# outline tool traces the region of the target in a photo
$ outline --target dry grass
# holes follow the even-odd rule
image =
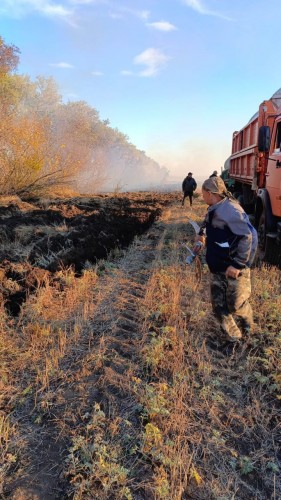
[[[96,268],[90,268],[78,279],[70,269],[57,273],[52,281],[47,278],[38,287],[36,294],[28,298],[17,319],[9,318],[3,307],[0,312],[0,378],[1,382],[0,453],[3,463],[0,471],[7,497],[18,490],[11,477],[23,477],[23,485],[30,485],[32,469],[36,468],[41,497],[50,493],[50,484],[44,486],[42,465],[37,462],[50,460],[50,450],[44,454],[41,448],[52,438],[64,441],[62,458],[56,457],[57,474],[54,487],[60,473],[64,480],[59,498],[66,494],[73,499],[165,499],[264,500],[280,498],[280,419],[281,371],[280,354],[281,332],[280,271],[274,268],[261,267],[253,270],[253,293],[251,301],[254,308],[257,331],[236,353],[227,357],[209,343],[219,334],[209,306],[208,282],[209,276],[204,261],[188,267],[184,263],[186,252],[182,244],[192,241],[193,233],[187,221],[190,216],[198,222],[206,209],[198,198],[192,212],[174,206],[167,210],[162,218],[146,236],[136,240],[127,253],[103,262]],[[30,446],[41,439],[43,444],[37,448],[38,461]],[[26,438],[28,428],[32,437]]]
[[[160,450],[162,454],[162,467],[156,466],[154,493],[156,498],[183,498],[184,492],[194,498],[277,498],[280,485],[280,458],[277,445],[280,435],[280,364],[281,321],[280,272],[274,268],[262,267],[253,271],[254,292],[252,299],[257,327],[255,336],[246,342],[242,349],[230,358],[225,359],[221,353],[208,349],[205,342],[208,335],[216,336],[217,327],[212,318],[208,302],[207,275],[203,266],[202,280],[198,289],[194,279],[196,267],[183,269],[179,243],[182,235],[172,227],[166,233],[162,251],[164,255],[150,282],[146,298],[146,338],[143,350],[144,366],[149,365],[153,381],[156,392],[146,391],[147,411],[150,423],[157,427],[158,451],[154,443],[151,452],[158,463]],[[164,481],[162,469],[165,465],[166,477]],[[160,386],[165,388],[165,396],[161,394]],[[165,454],[169,456],[170,462],[165,463]],[[164,248],[169,246],[169,259]],[[169,443],[169,452],[164,445],[165,441]],[[164,492],[158,485],[165,484]],[[151,411],[156,405],[157,411]]]

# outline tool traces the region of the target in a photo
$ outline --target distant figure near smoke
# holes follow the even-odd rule
[[[189,197],[190,205],[191,207],[192,205],[193,193],[196,189],[197,188],[197,184],[195,180],[192,176],[193,175],[190,171],[183,181],[182,184],[183,197],[182,202],[182,206],[184,206],[184,202],[186,197]]]

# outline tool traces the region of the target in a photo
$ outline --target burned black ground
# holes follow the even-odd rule
[[[52,274],[63,268],[73,267],[78,276],[86,266],[95,264],[101,259],[107,259],[112,250],[124,248],[131,243],[136,235],[142,235],[159,216],[163,208],[178,196],[174,193],[131,193],[117,196],[103,195],[92,197],[78,197],[69,199],[41,200],[32,200],[25,202],[15,199],[0,203],[0,261],[1,291],[5,306],[10,313],[14,315],[18,314],[22,303],[38,284],[38,280],[44,280],[47,274],[49,278]]]

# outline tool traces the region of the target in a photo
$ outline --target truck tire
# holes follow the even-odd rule
[[[244,210],[245,210],[245,206],[243,194],[240,192],[234,192],[233,195],[233,197],[237,200]]]
[[[239,199],[237,198],[242,195],[242,192],[240,191],[235,191],[233,192],[233,196],[235,199]]]
[[[273,265],[280,266],[281,264],[281,248],[277,243],[277,239],[269,236],[270,235],[267,235],[266,240],[266,259],[269,263]]]
[[[258,251],[260,261],[265,259],[266,237],[265,217],[265,214],[264,209],[260,217],[258,224],[257,233],[258,231]]]
[[[239,194],[237,198],[237,200],[244,209],[244,199],[243,194]]]
[[[259,260],[267,262],[273,265],[280,265],[281,261],[281,249],[277,242],[276,238],[268,236],[267,232],[265,212],[264,209],[259,220],[258,229],[258,256]]]

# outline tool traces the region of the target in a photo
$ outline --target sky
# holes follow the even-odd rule
[[[98,111],[101,119],[108,119],[113,128],[117,127],[139,149],[169,170],[171,180],[182,179],[190,170],[198,180],[207,177],[215,169],[219,171],[231,152],[232,133],[243,127],[257,110],[262,101],[271,97],[281,86],[280,51],[278,43],[280,0],[146,0],[0,0],[0,34],[6,43],[15,45],[21,50],[19,73],[29,75],[33,80],[39,75],[54,77],[65,102],[83,100]]]

